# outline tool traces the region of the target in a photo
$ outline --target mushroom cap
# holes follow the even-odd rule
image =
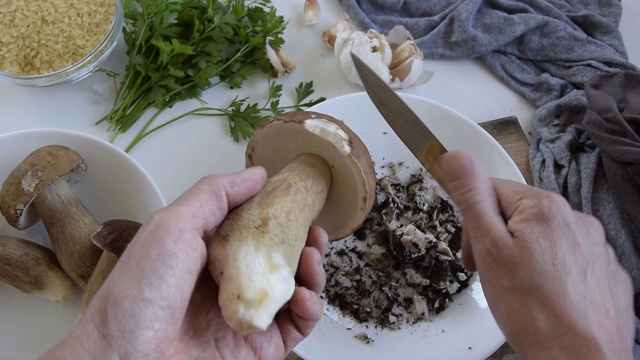
[[[86,164],[83,158],[75,151],[65,146],[59,145],[48,145],[35,150],[28,155],[24,160],[13,169],[4,182],[0,194],[0,211],[10,225],[20,230],[27,228],[38,221],[39,217],[34,206],[30,206],[34,198],[45,188],[57,180],[62,178],[71,183],[76,182],[78,178],[86,173]]]
[[[139,230],[142,224],[131,220],[123,219],[112,219],[102,223],[98,230],[93,233],[91,237],[92,242],[102,250],[114,255],[119,258],[126,249]]]
[[[307,111],[294,111],[279,115],[257,129],[248,144],[246,152],[246,167],[258,165],[263,166],[270,177],[280,172],[283,168],[302,154],[314,154],[322,157],[330,166],[332,173],[332,182],[323,208],[314,223],[322,227],[327,231],[330,240],[340,239],[349,235],[359,228],[370,213],[376,197],[376,178],[374,164],[367,148],[360,138],[341,121],[325,114]]]

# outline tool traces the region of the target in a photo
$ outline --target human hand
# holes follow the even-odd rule
[[[262,188],[266,180],[265,169],[256,167],[231,175],[221,175],[205,177],[179,197],[174,203],[155,213],[145,222],[89,306],[84,316],[70,334],[43,357],[64,359],[83,358],[164,359],[206,358],[211,359],[281,359],[309,334],[322,315],[322,303],[319,293],[326,282],[321,260],[326,247],[327,235],[320,227],[310,228],[306,246],[302,253],[296,277],[298,285],[287,307],[279,312],[270,327],[264,332],[241,337],[229,328],[223,320],[218,303],[218,288],[205,267],[207,260],[207,248],[203,238],[214,231],[231,209],[246,201]]]
[[[606,243],[603,228],[595,218],[572,210],[566,200],[559,195],[507,180],[489,179],[482,173],[471,157],[460,152],[451,152],[441,157],[442,179],[449,193],[463,215],[463,260],[466,268],[479,273],[483,289],[491,311],[511,346],[525,358],[630,359],[634,340],[633,292],[630,277],[619,264],[612,248]]]

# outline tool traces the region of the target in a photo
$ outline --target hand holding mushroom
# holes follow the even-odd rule
[[[219,301],[223,316],[230,327],[242,334],[264,330],[271,324],[276,313],[292,296],[295,286],[294,276],[308,227],[313,223],[325,228],[331,240],[345,237],[358,228],[369,214],[375,199],[376,180],[373,163],[367,149],[358,136],[340,121],[324,114],[300,111],[282,114],[256,130],[247,147],[246,162],[248,166],[261,165],[267,169],[270,178],[260,193],[232,212],[212,236],[209,242],[209,270],[220,287]]]
[[[240,205],[253,196],[264,186],[266,175],[264,169],[255,167],[236,174],[209,176],[201,180],[170,205],[150,216],[137,233],[122,255],[113,271],[93,300],[78,324],[68,336],[45,355],[58,358],[74,358],[80,353],[87,358],[125,357],[130,358],[167,358],[256,359],[281,359],[309,334],[322,315],[322,303],[319,293],[326,281],[320,260],[324,253],[327,240],[327,234],[319,227],[304,230],[303,246],[297,270],[297,286],[287,308],[281,311],[265,332],[242,336],[227,326],[222,317],[217,298],[218,288],[206,269],[207,251],[203,236],[214,233],[229,210]],[[103,238],[94,237],[94,241],[108,251],[121,252]]]

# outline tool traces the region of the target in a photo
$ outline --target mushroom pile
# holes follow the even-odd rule
[[[93,243],[92,236],[103,228],[87,209],[70,186],[79,180],[87,171],[86,161],[75,151],[63,145],[48,145],[35,150],[13,169],[4,182],[0,191],[0,211],[9,225],[19,230],[23,230],[42,220],[48,234],[53,250],[27,240],[4,236],[0,236],[0,280],[4,281],[25,293],[35,295],[59,303],[72,296],[75,290],[74,283],[84,290],[81,306],[81,314],[117,262],[117,256],[100,248]]]
[[[246,166],[260,165],[266,168],[269,178],[260,193],[230,213],[208,242],[209,268],[212,276],[219,286],[219,302],[224,319],[231,328],[242,334],[266,329],[279,309],[291,298],[295,287],[294,277],[300,256],[305,244],[309,226],[313,223],[321,226],[327,231],[330,240],[341,239],[353,233],[366,219],[375,201],[376,179],[373,162],[367,148],[358,136],[342,122],[330,116],[316,112],[298,111],[279,115],[256,130],[248,144],[246,152]]]

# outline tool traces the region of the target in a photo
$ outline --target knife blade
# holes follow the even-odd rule
[[[436,159],[448,151],[424,123],[390,86],[385,83],[370,67],[355,54],[351,53],[354,65],[359,75],[365,89],[374,104],[383,117],[397,135],[429,173],[438,181],[440,172]]]

